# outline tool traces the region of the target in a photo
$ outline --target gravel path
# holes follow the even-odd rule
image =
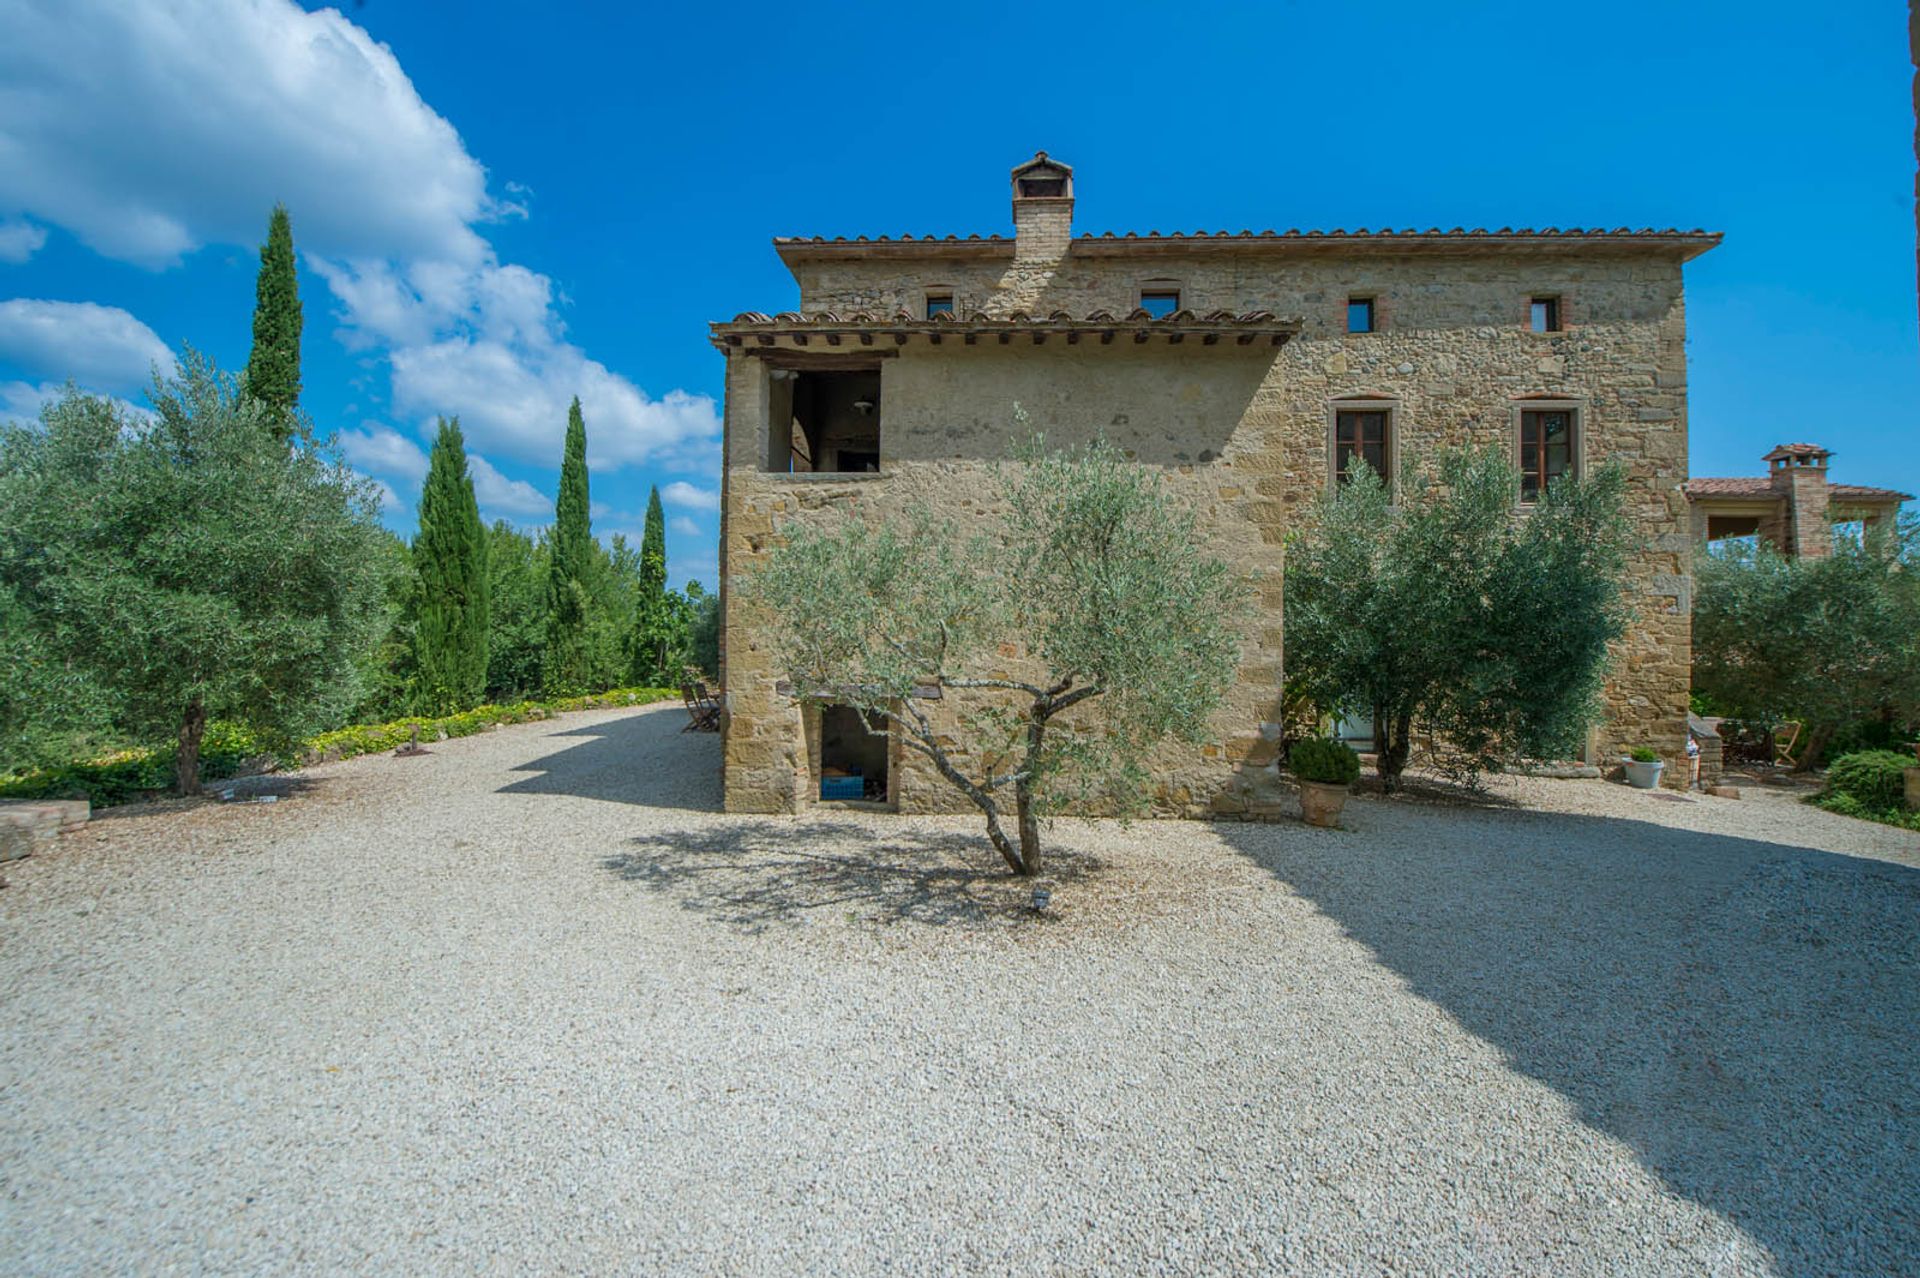
[[[1776,795],[1680,801],[1592,782],[1506,781],[1488,806],[1356,799],[1345,828],[1061,822],[1051,915],[1034,918],[968,821],[843,814],[811,822],[717,816],[717,742],[679,734],[680,710],[587,713],[436,745],[425,759],[364,758],[274,780],[282,801],[109,812],[49,854],[9,865],[0,903],[0,1269],[12,1274],[133,1272],[740,1273],[1889,1274],[1914,1271],[1920,1251],[1920,1092],[1912,1050],[1920,1023],[1920,836],[1834,817]]]

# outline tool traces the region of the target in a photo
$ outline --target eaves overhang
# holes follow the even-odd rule
[[[777,347],[838,347],[904,346],[909,343],[1008,344],[1019,341],[1038,345],[1055,338],[1071,346],[1085,341],[1106,346],[1114,342],[1219,345],[1279,347],[1300,330],[1302,322],[1264,311],[1199,313],[1184,309],[1157,318],[1143,309],[1122,316],[1099,310],[1077,317],[1061,310],[1045,316],[968,314],[918,318],[904,311],[891,314],[818,312],[746,313],[710,326],[711,342],[721,350],[746,352]]]

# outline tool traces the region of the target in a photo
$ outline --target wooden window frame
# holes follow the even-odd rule
[[[1537,335],[1564,334],[1569,328],[1565,294],[1542,292],[1529,295],[1526,311],[1526,320],[1528,331]],[[1534,323],[1534,309],[1544,304],[1550,308],[1551,325],[1544,328],[1535,328]]]
[[[1518,501],[1523,507],[1536,504],[1554,478],[1546,476],[1543,462],[1536,472],[1541,482],[1535,493],[1529,497],[1527,490],[1529,475],[1524,466],[1525,435],[1528,415],[1540,413],[1564,413],[1568,415],[1572,438],[1569,442],[1567,468],[1563,473],[1578,479],[1586,473],[1585,448],[1588,424],[1585,404],[1577,400],[1540,398],[1514,401],[1512,412],[1511,438],[1513,442],[1513,462],[1520,475]]]
[[[1390,494],[1396,493],[1400,468],[1400,400],[1385,396],[1345,396],[1328,401],[1326,421],[1326,447],[1327,487],[1329,491],[1336,490],[1342,482],[1339,462],[1340,456],[1339,428],[1341,415],[1351,413],[1381,413],[1384,417],[1384,431],[1383,450],[1385,465],[1382,478]]]
[[[1381,321],[1382,317],[1379,297],[1373,294],[1351,294],[1346,298],[1345,333],[1350,336],[1380,332],[1382,327]],[[1364,305],[1367,309],[1368,326],[1363,329],[1353,329],[1352,324],[1352,310],[1357,305]]]
[[[944,301],[948,307],[946,313],[957,319],[960,315],[957,290],[946,287],[933,287],[925,290],[923,294],[922,316],[926,319],[934,318],[933,305],[938,302]]]

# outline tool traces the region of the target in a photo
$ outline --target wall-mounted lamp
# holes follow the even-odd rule
[[[863,417],[871,415],[876,407],[875,401],[863,396],[853,401],[852,407]]]

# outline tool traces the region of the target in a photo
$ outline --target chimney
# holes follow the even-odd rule
[[[1769,478],[1772,489],[1784,498],[1785,510],[1780,549],[1786,555],[1797,558],[1819,558],[1830,554],[1832,549],[1827,468],[1831,452],[1817,445],[1800,443],[1778,445],[1763,458],[1770,464]]]
[[[1032,160],[1012,169],[1012,206],[1015,229],[1015,262],[1057,262],[1066,256],[1070,244],[1073,203],[1072,169],[1040,151]]]

